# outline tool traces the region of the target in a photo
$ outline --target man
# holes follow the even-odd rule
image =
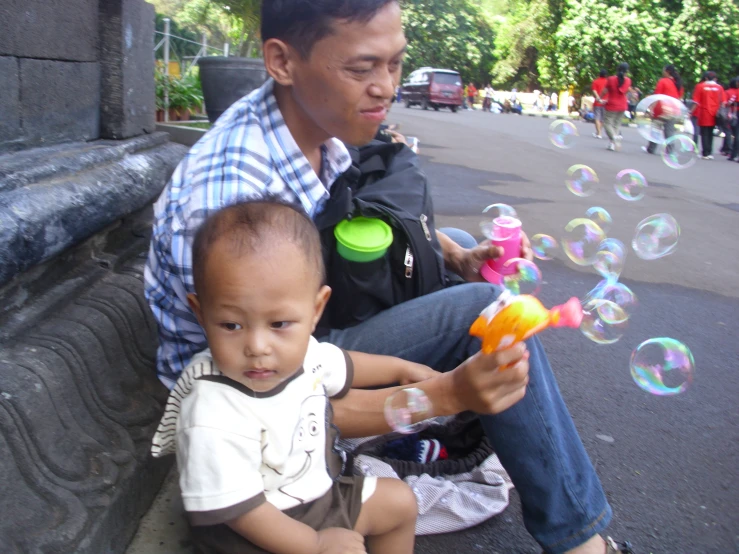
[[[606,85],[607,79],[607,73],[606,69],[601,69],[598,78],[593,81],[591,85],[591,89],[594,93],[595,99],[593,107],[595,125],[596,131],[593,135],[596,139],[602,139],[603,125],[605,106],[605,101],[599,100],[601,94]]]
[[[709,70],[706,74],[706,80],[696,85],[693,95],[693,101],[696,103],[693,112],[696,116],[700,131],[702,146],[702,158],[705,160],[713,160],[713,134],[716,123],[716,115],[724,100],[724,90],[722,86],[716,82],[716,73]]]
[[[300,204],[311,217],[320,213],[338,176],[351,165],[345,144],[362,145],[373,139],[387,114],[394,88],[400,79],[406,45],[398,0],[367,0],[363,2],[271,0],[262,5],[263,60],[271,79],[262,87],[234,104],[183,160],[155,206],[155,223],[145,277],[146,294],[159,325],[158,371],[161,380],[170,387],[193,355],[206,347],[205,336],[186,303],[186,294],[193,292],[191,244],[195,232],[207,215],[230,204],[269,195]],[[346,349],[397,356],[447,372],[413,385],[425,392],[439,416],[469,410],[484,414],[480,421],[522,498],[527,528],[548,553],[604,554],[607,545],[599,534],[611,519],[611,509],[562,399],[539,340],[531,340],[501,353],[482,355],[467,330],[482,309],[498,296],[497,288],[480,282],[457,285],[395,306],[351,328],[331,330],[327,341]],[[390,431],[383,414],[383,403],[393,389],[352,391],[333,405],[336,423],[345,436],[370,436]],[[463,247],[438,232],[446,267],[468,281],[480,281],[479,266],[501,252],[488,243]],[[503,364],[514,364],[509,370],[497,371]],[[618,552],[611,540],[608,552]],[[531,255],[527,244],[523,255]]]

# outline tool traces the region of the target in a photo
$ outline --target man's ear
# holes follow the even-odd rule
[[[201,327],[204,327],[203,323],[202,312],[200,302],[197,294],[193,293],[189,293],[187,296],[187,300],[190,307],[194,313]]]
[[[263,57],[266,69],[269,75],[279,84],[283,86],[289,86],[293,85],[292,70],[295,62],[299,54],[285,42],[278,39],[273,38],[264,42],[263,47]]]
[[[332,292],[330,287],[323,285],[319,290],[316,296],[314,316],[312,324],[312,332],[315,331],[316,326],[320,319],[323,313]]]

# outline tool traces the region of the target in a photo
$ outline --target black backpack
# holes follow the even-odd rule
[[[433,207],[425,176],[419,167],[417,155],[403,144],[374,141],[364,147],[349,149],[353,162],[351,167],[332,185],[330,198],[323,210],[314,220],[320,232],[327,275],[327,283],[333,291],[316,333],[318,337],[327,333],[329,329],[343,329],[360,323],[388,308],[411,299],[442,289],[446,283],[442,251],[435,232]],[[345,260],[337,253],[334,229],[339,222],[359,215],[380,218],[392,227],[393,242],[384,256],[372,262],[353,262]]]

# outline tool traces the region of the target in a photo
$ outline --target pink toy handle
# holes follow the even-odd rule
[[[507,260],[521,257],[521,221],[515,218],[507,216],[501,216],[494,219],[491,242],[495,245],[503,248],[503,255],[493,260],[488,260],[480,269],[480,273],[484,279],[494,284],[501,284],[504,276],[514,273],[516,270],[515,264],[504,267]]]

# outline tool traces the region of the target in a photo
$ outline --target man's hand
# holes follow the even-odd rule
[[[470,249],[460,249],[457,259],[457,267],[451,267],[449,268],[468,282],[483,282],[485,281],[480,274],[480,267],[489,260],[495,260],[503,254],[503,249],[492,244],[490,240],[487,240]],[[533,252],[531,248],[530,242],[526,234],[522,232],[522,240],[520,257],[533,262]]]
[[[450,409],[454,413],[469,410],[484,414],[497,414],[509,408],[524,397],[529,379],[529,354],[524,343],[519,343],[508,349],[487,355],[480,352],[464,362],[452,372],[452,396],[455,403]]]
[[[440,375],[440,373],[425,365],[407,361],[404,361],[398,376],[398,382],[402,385],[408,385],[420,382]]]
[[[317,532],[318,540],[317,538],[318,545],[317,554],[366,554],[364,539],[359,533],[351,530],[339,528],[328,528]]]

